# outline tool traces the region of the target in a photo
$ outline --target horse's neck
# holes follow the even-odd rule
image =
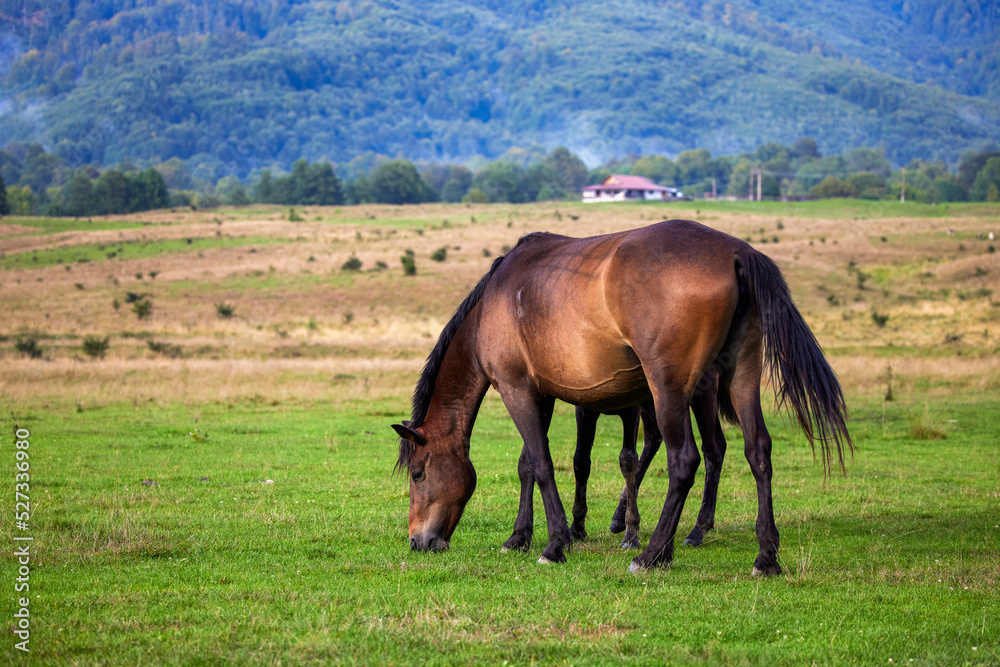
[[[445,353],[442,365],[438,375],[424,425],[426,429],[442,433],[461,435],[467,445],[474,423],[484,396],[490,384],[480,368],[475,356],[474,337],[471,330],[474,322],[467,322],[457,333]]]

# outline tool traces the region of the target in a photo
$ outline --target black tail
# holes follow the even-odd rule
[[[765,371],[769,374],[780,408],[789,402],[815,451],[815,439],[820,440],[825,468],[828,472],[832,463],[831,440],[835,444],[840,464],[844,470],[844,444],[853,453],[853,443],[846,427],[847,411],[841,386],[834,372],[827,362],[816,339],[794,304],[788,287],[777,265],[765,255],[748,246],[738,254],[742,275],[750,301],[756,309],[762,325]]]

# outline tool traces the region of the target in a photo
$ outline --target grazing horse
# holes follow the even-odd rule
[[[655,419],[654,406],[648,402],[641,405],[615,412],[623,421],[623,445],[618,459],[625,482],[618,505],[613,515],[610,530],[614,534],[625,532],[621,545],[623,549],[640,548],[638,533],[639,515],[635,500],[643,479],[662,441]],[[706,475],[701,507],[696,524],[683,543],[700,547],[706,533],[713,528],[718,486],[726,444],[718,417],[716,394],[718,387],[718,373],[712,366],[706,374],[709,384],[708,390],[696,393],[692,404],[701,437],[706,466]],[[577,439],[573,462],[576,486],[572,514],[571,534],[574,541],[586,539],[587,489],[591,466],[591,454],[596,434],[596,423],[601,413],[577,405],[576,410]],[[519,508],[513,534],[503,546],[503,551],[514,550],[528,551],[533,533],[533,478],[525,449],[522,450],[518,469],[521,487]],[[644,428],[644,443],[641,456],[636,455],[636,441],[640,418]]]
[[[673,540],[698,463],[688,412],[693,396],[711,366],[719,372],[719,403],[722,414],[742,427],[747,460],[757,485],[758,511],[756,526],[759,547],[753,574],[778,574],[779,535],[774,522],[771,486],[771,442],[761,410],[760,385],[766,365],[780,405],[789,402],[810,442],[820,439],[825,468],[831,466],[831,440],[843,467],[843,447],[853,447],[846,425],[846,407],[840,385],[795,304],[777,265],[745,242],[692,221],[672,220],[625,232],[580,239],[539,232],[525,237],[506,257],[498,258],[451,318],[430,355],[416,387],[411,421],[393,426],[401,438],[397,468],[408,468],[410,479],[409,537],[412,550],[444,550],[477,483],[469,455],[472,428],[484,395],[491,385],[498,391],[523,440],[532,476],[538,484],[546,515],[549,539],[539,562],[563,562],[572,537],[555,481],[547,434],[556,398],[600,413],[620,410],[652,399],[658,427],[668,451],[668,488],[661,516],[645,550],[632,560],[630,571],[671,564]]]

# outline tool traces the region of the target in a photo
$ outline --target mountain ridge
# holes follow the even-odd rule
[[[446,0],[430,3],[383,0],[364,2],[195,2],[110,0],[71,3],[67,15],[42,17],[39,26],[7,20],[0,44],[0,143],[38,141],[73,165],[128,161],[151,165],[177,156],[209,171],[247,176],[268,168],[286,171],[297,158],[342,162],[372,152],[423,161],[462,161],[479,156],[494,158],[515,147],[566,145],[592,165],[629,153],[676,153],[701,146],[717,154],[736,154],[770,141],[788,144],[800,135],[814,136],[828,154],[853,146],[877,146],[896,164],[918,158],[955,163],[963,151],[993,147],[1000,138],[1000,77],[997,70],[997,8],[961,0],[935,5],[848,0],[801,4],[789,2],[582,2],[569,6],[554,2]],[[0,1],[0,15],[34,17],[44,3]]]

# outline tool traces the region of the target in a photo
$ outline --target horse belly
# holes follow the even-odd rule
[[[598,410],[611,410],[624,408],[646,400],[650,394],[643,369],[637,357],[626,347],[616,350],[605,350],[594,351],[592,345],[565,349],[561,355],[557,352],[547,355],[544,361],[536,359],[531,371],[541,392],[567,402]]]

